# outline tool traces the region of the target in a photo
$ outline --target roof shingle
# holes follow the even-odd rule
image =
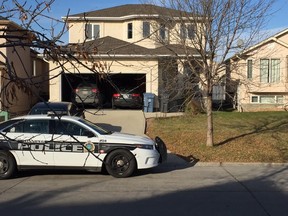
[[[120,17],[132,15],[150,15],[155,14],[163,16],[171,16],[178,17],[182,15],[183,17],[183,11],[167,8],[149,4],[125,4],[127,5],[122,5],[104,9],[87,12],[77,14],[69,16],[70,17],[99,17]]]
[[[77,48],[81,47],[87,52],[92,53],[94,52],[100,55],[122,55],[137,56],[137,57],[141,56],[145,57],[146,56],[155,56],[155,57],[163,55],[172,56],[182,56],[187,54],[192,55],[197,55],[198,53],[197,49],[189,47],[186,47],[185,51],[183,45],[170,44],[161,46],[161,47],[154,49],[150,49],[131,43],[108,36],[107,37],[99,38],[95,40],[86,42],[82,44],[76,44]]]

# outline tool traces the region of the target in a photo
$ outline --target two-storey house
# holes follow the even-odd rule
[[[227,87],[231,93],[235,95],[235,103],[239,111],[262,111],[283,110],[288,101],[288,28],[251,47],[243,52],[233,56],[229,61],[228,74],[230,77],[232,82]]]
[[[39,99],[39,98],[49,94],[48,77],[48,63],[44,61],[37,56],[38,53],[31,49],[27,44],[27,35],[29,32],[25,30],[14,22],[11,21],[3,17],[0,17],[0,74],[1,72],[0,81],[1,88],[0,97],[0,108],[1,112],[0,115],[5,114],[6,118],[8,113],[10,116],[24,114],[28,112],[32,105],[34,105]]]
[[[154,107],[158,108],[159,106],[157,98],[164,92],[169,92],[171,98],[176,99],[183,97],[183,91],[178,90],[183,87],[183,82],[179,81],[185,72],[185,61],[191,57],[194,59],[198,57],[198,53],[195,47],[186,47],[184,50],[183,40],[187,39],[191,40],[195,35],[195,26],[191,24],[188,17],[189,13],[184,13],[180,11],[152,5],[129,4],[110,8],[71,15],[63,18],[66,21],[69,28],[69,47],[74,51],[73,55],[77,60],[68,62],[62,61],[61,65],[56,61],[50,61],[50,76],[54,78],[50,80],[50,101],[69,101],[73,91],[80,82],[87,80],[97,82],[101,90],[105,96],[106,102],[111,100],[111,95],[119,88],[124,86],[128,88],[137,89],[141,93],[151,93],[155,94],[155,100]],[[63,71],[64,72],[61,76],[57,76]]]

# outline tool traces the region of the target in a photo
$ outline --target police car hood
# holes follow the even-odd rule
[[[107,142],[112,143],[117,143],[134,144],[149,144],[153,145],[154,143],[154,141],[150,138],[146,136],[135,135],[131,134],[115,132],[113,132],[113,133],[109,135],[105,135]]]

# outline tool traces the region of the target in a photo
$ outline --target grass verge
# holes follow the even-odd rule
[[[192,160],[196,159],[203,162],[256,162],[279,163],[288,162],[288,112],[265,112],[249,113],[227,112],[216,112],[213,114],[214,128],[214,147],[206,147],[206,114],[192,115],[186,114],[180,117],[160,118],[147,119],[147,135],[153,138],[157,136],[161,137],[166,144],[168,149],[172,152],[188,160]]]

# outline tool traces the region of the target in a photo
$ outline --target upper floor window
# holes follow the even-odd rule
[[[143,37],[146,38],[150,36],[150,22],[144,21],[143,24]]]
[[[127,28],[127,38],[130,39],[133,37],[133,27],[132,23],[128,23]]]
[[[91,40],[96,39],[100,37],[100,25],[96,24],[86,24],[85,27],[85,39]]]
[[[194,39],[195,35],[195,30],[194,25],[189,24],[187,25],[182,24],[180,28],[180,38],[183,39]]]
[[[166,24],[161,24],[160,27],[159,32],[160,40],[164,41],[167,40],[168,40],[168,31],[165,25]]]
[[[253,72],[252,65],[253,67],[252,62],[253,64],[252,60],[248,60],[247,63],[247,78],[250,79],[252,78],[252,70]]]
[[[275,83],[280,81],[280,59],[261,59],[260,62],[260,82],[265,83]]]

